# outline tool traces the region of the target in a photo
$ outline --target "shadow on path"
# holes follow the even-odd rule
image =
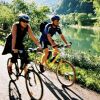
[[[21,95],[15,82],[11,80],[10,79],[9,86],[9,100],[22,100],[21,97]]]
[[[83,100],[85,100],[73,91],[67,87],[63,86],[62,87],[64,91],[69,97],[71,100]],[[77,99],[74,97],[72,97],[69,93],[69,91],[72,95],[73,93],[77,98]]]
[[[59,87],[55,86],[55,84],[48,78],[43,74],[40,74],[47,80],[45,80],[41,77],[43,82],[45,85],[51,92],[56,98],[58,100],[62,100],[63,97],[63,100],[83,100],[80,96],[70,89],[64,86],[63,85],[61,90]],[[68,91],[72,92],[71,95],[72,93],[76,96],[74,97],[72,97],[68,92]],[[75,97],[76,97],[76,98],[75,99]]]

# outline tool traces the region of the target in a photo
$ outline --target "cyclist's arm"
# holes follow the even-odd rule
[[[17,48],[15,48],[16,41],[16,37],[17,27],[15,23],[12,27],[11,31],[12,37],[12,50]]]
[[[30,37],[33,41],[38,47],[42,47],[41,46],[39,42],[35,36],[34,37],[33,32],[29,24],[28,27],[28,33]]]
[[[61,39],[63,40],[66,45],[68,45],[68,43],[65,38],[63,34],[60,34]]]

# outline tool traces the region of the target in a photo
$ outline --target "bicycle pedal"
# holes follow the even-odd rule
[[[19,75],[16,75],[16,80],[18,80],[19,79]]]
[[[59,62],[60,61],[55,61],[55,64],[58,64]]]
[[[26,76],[26,79],[28,80],[32,79],[28,76]]]

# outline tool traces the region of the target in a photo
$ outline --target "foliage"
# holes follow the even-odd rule
[[[72,25],[72,24],[76,25],[77,24],[83,26],[93,26],[96,21],[97,20],[91,18],[94,18],[93,14],[79,13],[69,13],[71,14],[61,15],[61,17],[62,21],[61,19],[62,25]]]
[[[38,8],[34,2],[30,3],[32,4],[28,3],[27,3],[22,0],[13,0],[12,4],[11,5],[12,10],[16,16],[20,13],[25,13],[29,15],[31,19],[30,23],[32,28],[34,31],[34,33],[36,33],[39,27],[39,25],[43,20],[47,18],[46,14],[49,13],[50,10],[49,9],[47,6],[45,6]]]
[[[83,0],[81,1],[89,2],[93,2],[94,11],[96,15],[97,19],[97,21],[95,25],[98,26],[100,26],[100,0]]]
[[[87,23],[88,19],[89,19],[87,14],[85,13],[80,13],[77,17],[78,24],[81,25],[85,25]]]
[[[9,6],[4,5],[0,5],[0,23],[1,25],[0,26],[6,23],[8,26],[13,22],[14,16],[10,8],[9,7]],[[2,11],[3,11],[3,12],[2,13]]]
[[[63,25],[67,25],[76,24],[77,23],[75,18],[76,14],[74,13],[69,13],[71,14],[61,15],[61,18],[62,22],[61,20],[62,24]]]
[[[21,12],[22,13],[27,13],[29,9],[28,10],[28,5],[22,0],[13,0],[11,4],[11,8],[15,15],[16,14],[17,14]]]
[[[100,93],[100,76],[98,72],[90,70],[83,69],[78,67],[76,67],[76,72],[77,78],[76,82],[84,86],[85,87],[86,87],[99,93]]]

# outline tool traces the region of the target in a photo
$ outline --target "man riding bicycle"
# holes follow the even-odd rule
[[[25,50],[23,43],[23,41],[24,37],[28,34],[35,44],[41,49],[41,45],[40,44],[36,38],[33,33],[30,25],[29,24],[30,19],[28,15],[26,14],[21,14],[17,17],[19,18],[19,22],[17,22],[12,25],[11,34],[9,34],[9,36],[7,38],[5,46],[2,54],[5,55],[3,54],[11,53],[12,55],[11,61],[10,62],[8,66],[8,70],[9,74],[12,74],[12,64],[16,62],[18,57],[18,51],[21,50],[22,50],[22,53],[20,54],[19,55],[21,59],[21,64],[24,64],[24,62],[26,66],[29,62],[29,58],[28,60],[29,57],[26,51]],[[25,68],[26,70],[26,67]]]
[[[53,52],[51,61],[56,57],[57,53],[58,51],[59,53],[57,46],[57,45],[53,39],[52,40],[52,36],[56,34],[56,31],[60,36],[62,40],[63,40],[67,47],[70,47],[70,45],[66,40],[64,36],[61,31],[60,26],[59,28],[59,23],[60,17],[56,15],[51,18],[51,23],[48,23],[45,27],[43,33],[40,38],[40,42],[44,50],[44,54],[41,61],[40,66],[40,71],[43,72],[44,72],[44,67],[46,63],[49,53],[49,49],[48,46],[53,46],[51,47],[55,50],[52,50],[55,52]]]

